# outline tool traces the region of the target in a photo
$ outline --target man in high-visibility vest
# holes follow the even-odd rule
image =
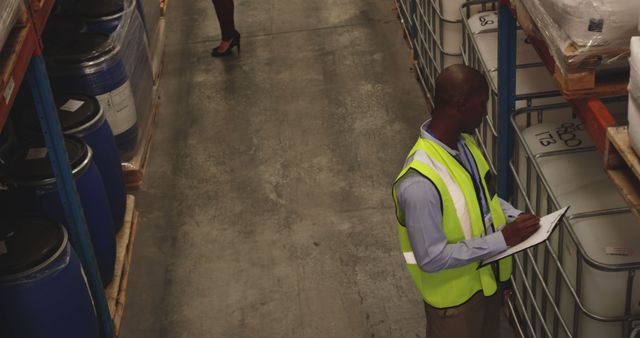
[[[427,338],[434,338],[490,338],[499,337],[500,301],[498,291],[500,282],[508,282],[511,274],[511,258],[502,259],[499,263],[479,268],[479,262],[525,240],[539,228],[539,219],[534,215],[522,213],[496,195],[491,170],[481,151],[470,135],[478,128],[487,114],[488,86],[484,77],[474,69],[463,65],[453,65],[446,69],[437,77],[432,118],[421,126],[420,137],[406,159],[405,165],[394,184],[393,191],[401,248],[409,271],[424,301],[427,321]]]

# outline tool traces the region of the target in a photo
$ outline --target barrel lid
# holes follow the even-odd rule
[[[124,10],[124,5],[123,0],[101,0],[99,1],[77,1],[74,8],[73,13],[81,16],[85,18],[92,19],[98,18],[109,17],[122,13]]]
[[[47,53],[50,48],[57,48],[61,45],[65,46],[73,44],[73,43],[82,32],[86,31],[86,26],[83,21],[75,17],[68,15],[52,15],[47,21],[45,28],[42,33],[42,39],[44,47],[43,52]]]
[[[27,144],[21,145],[12,155],[7,161],[7,176],[10,181],[17,184],[31,182],[35,182],[56,179],[48,157],[48,150],[45,144],[42,140],[30,140]],[[70,136],[65,136],[64,140],[70,163],[72,170],[81,167],[89,155],[89,148],[81,139]]]
[[[95,97],[79,94],[65,94],[61,95],[57,95],[55,101],[58,108],[58,115],[61,126],[63,132],[67,132],[78,128],[84,126],[93,121],[100,112],[100,106],[98,101]],[[40,131],[40,123],[35,108],[32,103],[24,111],[20,112],[20,127],[35,131]]]
[[[61,95],[56,98],[56,105],[58,108],[58,115],[62,126],[62,130],[65,131],[75,129],[85,125],[95,119],[100,112],[100,106],[98,101],[95,97],[78,94],[67,94],[65,95]]]
[[[81,32],[76,35],[74,39],[66,40],[66,43],[49,44],[44,50],[48,63],[77,63],[93,59],[112,52],[115,48],[108,35],[91,32]]]
[[[5,277],[21,273],[35,268],[52,258],[60,249],[65,242],[65,233],[61,225],[46,218],[35,216],[21,216],[4,219],[0,219],[0,277]]]

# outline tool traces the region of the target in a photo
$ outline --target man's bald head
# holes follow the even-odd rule
[[[434,104],[436,109],[449,108],[455,108],[461,102],[477,95],[486,94],[488,91],[488,85],[484,77],[481,73],[474,69],[465,65],[460,64],[456,64],[445,68],[437,78],[435,85],[435,91]]]

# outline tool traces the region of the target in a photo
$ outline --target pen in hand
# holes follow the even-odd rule
[[[507,246],[512,247],[520,243],[528,238],[536,232],[540,228],[539,219],[537,216],[526,213],[520,215],[512,222],[505,225],[501,231],[504,237]]]

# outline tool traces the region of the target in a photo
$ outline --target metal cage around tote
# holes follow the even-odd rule
[[[520,108],[512,117],[512,125],[517,135],[515,151],[510,166],[516,184],[514,203],[517,207],[543,215],[569,204],[573,205],[563,222],[544,243],[514,255],[513,284],[513,295],[508,304],[516,321],[516,329],[522,337],[629,337],[640,316],[640,278],[635,278],[640,266],[640,257],[636,258],[633,246],[625,248],[625,243],[640,243],[640,230],[634,217],[602,169],[601,157],[582,128],[580,121],[573,117],[569,104],[553,104],[544,106]],[[621,99],[615,98],[609,101],[613,105]]]

